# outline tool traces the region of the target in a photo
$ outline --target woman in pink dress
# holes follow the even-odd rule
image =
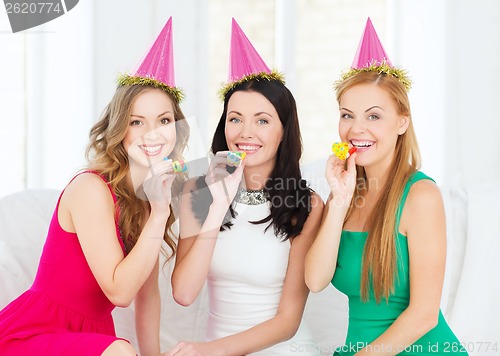
[[[116,336],[111,312],[115,306],[126,307],[135,299],[137,331],[141,355],[159,354],[159,320],[160,298],[158,286],[159,254],[165,241],[172,255],[175,250],[170,228],[174,220],[172,209],[175,189],[180,189],[185,177],[185,173],[175,174],[171,162],[180,159],[189,130],[179,106],[181,96],[172,79],[149,73],[137,73],[122,78],[114,96],[101,118],[90,131],[90,142],[87,150],[88,168],[72,179],[60,196],[51,221],[35,280],[31,288],[0,311],[0,355],[136,355],[136,349],[126,341]],[[165,28],[169,31],[171,24],[170,19]]]

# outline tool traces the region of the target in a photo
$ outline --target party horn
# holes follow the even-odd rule
[[[230,151],[229,151],[227,155],[227,164],[229,165],[238,167],[246,156],[246,152]]]

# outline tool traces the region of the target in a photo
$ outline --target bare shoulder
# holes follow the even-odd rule
[[[310,239],[313,239],[319,227],[321,220],[324,207],[323,201],[319,195],[315,192],[311,192],[311,210],[300,235],[303,236],[309,236]]]
[[[200,177],[194,177],[189,179],[185,182],[183,187],[182,196],[180,200],[180,212],[179,216],[180,222],[180,238],[183,239],[187,237],[191,237],[197,235],[201,226],[201,225],[196,216],[197,207],[199,208],[198,204],[193,204],[193,197],[196,191],[200,189],[197,185],[197,182]]]
[[[413,184],[410,190],[406,201],[401,219],[400,230],[405,236],[410,236],[412,231],[420,230],[425,226],[434,230],[439,226],[444,226],[445,222],[445,218],[444,205],[440,189],[432,180],[424,179]]]
[[[436,184],[436,183],[428,179],[423,179],[415,183],[411,187],[407,198],[406,205],[413,210],[414,209],[420,210],[421,209],[427,209],[431,208],[437,204],[442,206],[442,197],[440,189]]]
[[[181,211],[189,207],[189,210],[191,210],[191,200],[193,196],[193,193],[200,189],[197,185],[197,182],[200,177],[192,177],[187,180],[184,184],[182,190],[182,195],[180,200],[181,204]]]
[[[101,177],[93,173],[83,173],[79,175],[68,184],[61,200],[63,199],[69,203],[74,202],[82,203],[86,201],[102,202],[107,201],[112,198],[108,187]]]
[[[311,192],[311,213],[315,214],[319,214],[321,216],[322,213],[325,205],[321,197],[318,193],[314,192]]]
[[[89,218],[94,219],[98,217],[109,216],[113,216],[115,208],[112,196],[105,182],[98,176],[92,173],[82,173],[70,182],[62,194],[58,211],[59,222],[65,231],[75,232],[75,221]]]
[[[197,182],[200,177],[191,177],[193,178],[189,178],[184,184],[183,188],[183,192],[184,194],[188,193],[192,193],[194,191],[198,189],[197,186]]]

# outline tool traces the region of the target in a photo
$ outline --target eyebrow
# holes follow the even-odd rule
[[[146,117],[139,115],[133,114],[129,115],[132,117],[136,117],[144,119]],[[159,117],[158,118],[168,113],[172,113],[170,111],[166,111],[161,114],[157,116]]]
[[[255,117],[264,114],[270,117],[272,117],[272,115],[266,112],[262,112],[264,111],[256,113],[254,115]],[[228,115],[232,113],[237,114],[235,115],[244,116],[241,113],[233,110],[227,113],[227,115]]]
[[[373,106],[364,111],[367,112],[375,108],[379,108],[380,110],[385,111],[379,106]]]
[[[375,108],[379,108],[380,110],[385,111],[379,106],[373,106],[369,108],[364,111],[367,112]],[[354,112],[346,108],[341,107],[343,108],[340,108],[340,110],[344,110],[350,112],[350,113]]]

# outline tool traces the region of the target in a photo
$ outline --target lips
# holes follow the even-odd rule
[[[161,151],[164,145],[165,144],[148,145],[150,144],[146,145],[139,145],[139,148],[143,150],[144,153],[148,156],[155,156],[159,154],[160,154]]]

